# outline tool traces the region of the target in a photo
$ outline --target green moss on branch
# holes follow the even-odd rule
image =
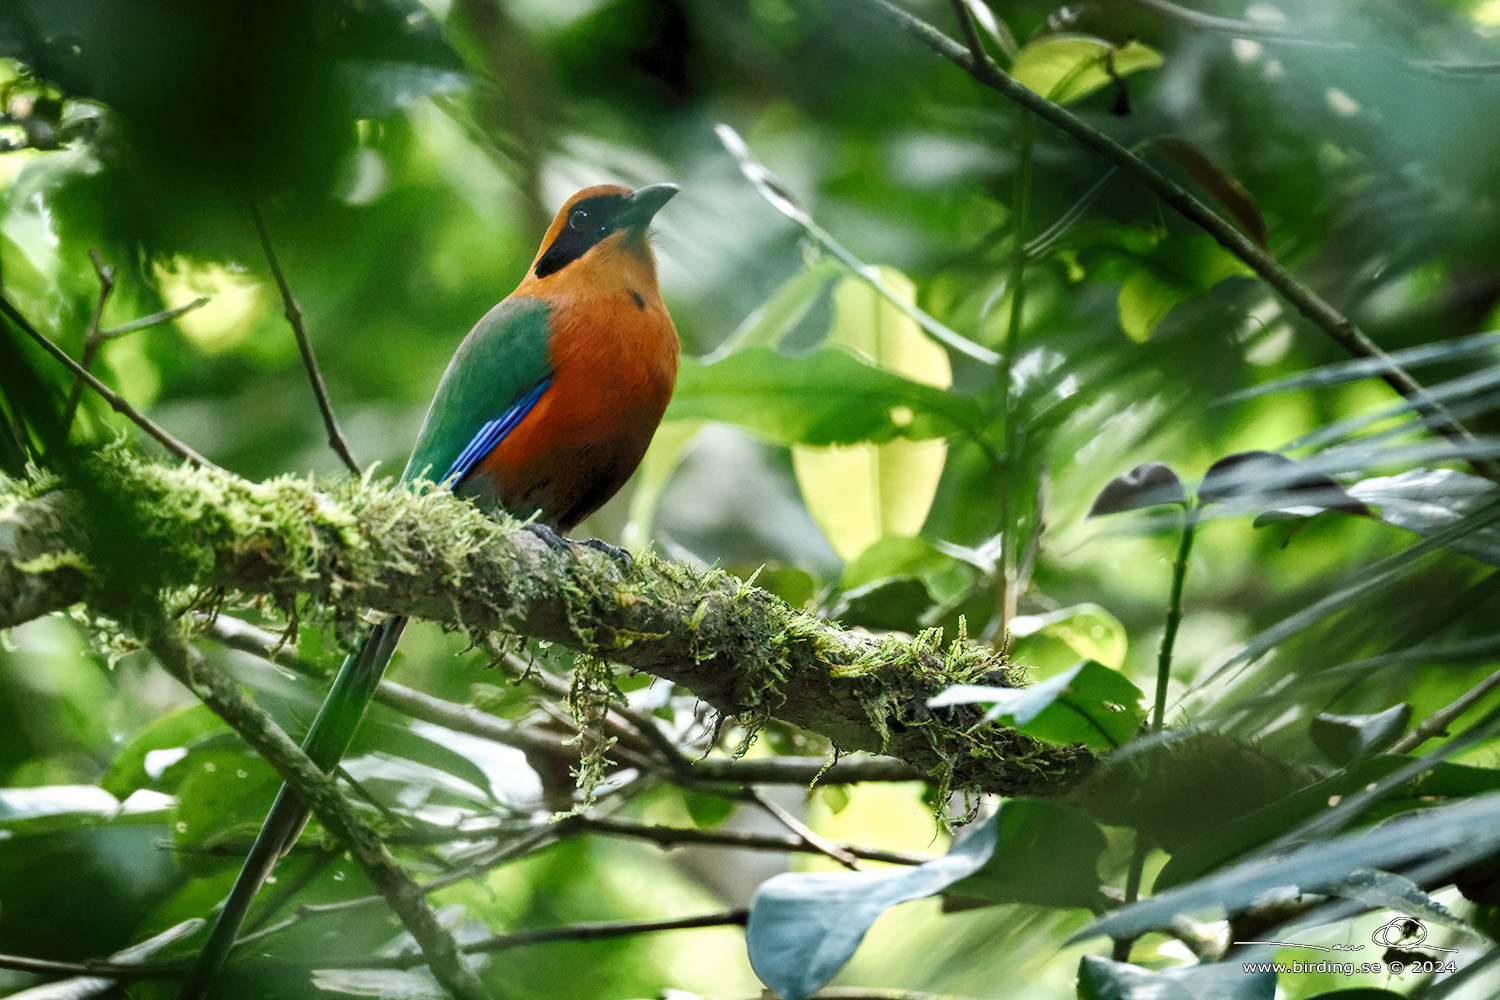
[[[778,717],[825,736],[843,751],[866,750],[898,756],[943,783],[1010,794],[1056,792],[1071,787],[1093,762],[1085,752],[1048,747],[997,726],[973,727],[978,714],[964,707],[930,711],[926,698],[951,683],[1016,683],[1016,673],[997,652],[961,638],[946,643],[938,629],[910,638],[877,639],[840,630],[727,573],[671,563],[644,554],[626,568],[590,548],[555,551],[511,520],[496,521],[444,492],[391,490],[389,484],[351,481],[323,491],[304,478],[252,483],[220,472],[158,464],[115,450],[95,457],[95,483],[123,505],[107,524],[89,521],[82,506],[57,493],[17,504],[6,521],[28,538],[23,561],[47,569],[28,578],[0,537],[0,582],[0,628],[81,600],[119,619],[132,607],[237,596],[270,599],[287,611],[309,607],[347,626],[367,608],[419,617],[474,632],[496,630],[556,644],[681,683],[721,711],[751,718]]]

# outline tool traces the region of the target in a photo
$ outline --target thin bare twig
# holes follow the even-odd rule
[[[728,830],[707,830],[650,824],[640,824],[604,818],[582,817],[580,827],[588,832],[647,840],[668,848],[683,845],[715,846],[735,849],[777,851],[796,853],[828,853],[799,836],[779,836]],[[893,864],[916,865],[929,861],[932,857],[914,853],[839,845],[833,846],[853,858]]]
[[[99,281],[100,290],[84,334],[80,365],[86,371],[90,371],[101,340],[100,333],[103,312],[114,287],[114,268],[104,264],[100,255],[96,249],[90,248],[89,255]],[[84,383],[76,378],[64,411],[64,426],[71,426],[81,399]]]
[[[851,870],[858,871],[865,868],[852,852],[820,835],[783,807],[753,789],[745,788],[745,797],[773,817],[790,831],[795,837],[815,850]]]
[[[85,384],[97,393],[116,411],[134,423],[174,455],[203,468],[223,472],[223,470],[137,410],[121,396],[87,371],[64,351],[38,330],[4,296],[0,294],[0,312],[9,318]]]
[[[211,301],[210,296],[201,296],[181,305],[161,310],[143,317],[112,327],[99,330],[99,336],[102,341],[107,341],[165,322],[173,320],[187,313],[202,307]]]
[[[462,950],[468,954],[490,953],[525,946],[558,942],[588,942],[667,931],[732,926],[744,926],[748,919],[748,909],[741,908],[689,917],[647,921],[581,923],[560,927],[518,931],[495,935],[464,944]],[[413,951],[387,956],[359,955],[342,959],[319,957],[315,960],[318,968],[362,968],[405,969],[422,963],[422,957]]]
[[[1460,453],[1479,474],[1500,483],[1500,462],[1470,454],[1478,443],[1474,435],[1418,382],[1348,318],[1301,281],[1252,240],[1189,191],[1110,136],[1008,76],[988,55],[977,59],[970,49],[930,24],[886,0],[848,0],[883,17],[965,71],[979,83],[996,92],[1126,172],[1184,218],[1205,231],[1233,255],[1246,264],[1312,324],[1354,356],[1379,361],[1382,378],[1400,394],[1413,401],[1430,420],[1433,428],[1459,446]]]
[[[300,308],[286,279],[270,236],[258,199],[252,196],[249,201],[250,212],[262,249],[282,298],[285,316],[292,329],[326,428],[328,445],[356,478],[361,475],[361,469],[351,452],[334,413],[316,358],[306,332]]]
[[[104,308],[115,284],[115,269],[111,266],[105,265],[97,250],[90,248],[89,255],[100,284],[100,292],[84,335],[79,361],[80,366],[90,373],[99,350],[107,341],[177,318],[208,303],[210,299],[206,295],[180,306],[162,310],[111,328],[101,327]],[[76,378],[66,406],[64,423],[70,425],[80,403],[84,382]]]
[[[1389,748],[1387,753],[1396,755],[1409,753],[1430,739],[1445,734],[1449,725],[1500,685],[1500,671],[1496,671],[1443,708],[1435,712],[1412,732],[1398,741]]]

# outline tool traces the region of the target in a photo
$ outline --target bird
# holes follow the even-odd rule
[[[428,479],[485,508],[514,515],[555,549],[569,546],[566,534],[615,494],[638,466],[662,418],[675,385],[680,348],[677,333],[660,294],[649,227],[656,214],[680,189],[664,182],[636,189],[609,184],[586,187],[564,202],[546,232],[530,268],[515,290],[483,316],[457,348],[439,383],[399,483],[404,486]],[[227,959],[254,895],[301,832],[310,813],[291,788],[283,784],[202,949],[179,990],[179,1000],[201,1000]],[[315,765],[330,772],[346,752],[408,620],[394,614],[377,623],[344,662],[301,745]],[[628,559],[620,549],[591,539],[583,542]]]

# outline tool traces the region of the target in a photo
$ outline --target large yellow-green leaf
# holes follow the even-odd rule
[[[1022,47],[1011,69],[1011,75],[1019,82],[1039,94],[1061,104],[1072,103],[1112,83],[1111,69],[1115,78],[1162,65],[1162,57],[1156,50],[1133,40],[1118,48],[1101,39],[1079,34],[1061,33],[1042,37]]]
[[[863,443],[829,447],[793,446],[793,460],[797,481],[810,512],[840,556],[849,561],[885,535],[914,535],[920,530],[933,500],[947,455],[944,439],[915,440],[898,439],[879,444]],[[944,388],[951,384],[951,370],[947,354],[925,334],[913,320],[863,282],[847,276],[833,292],[833,323],[827,338],[870,359],[877,367],[919,383]],[[898,271],[882,268],[882,278],[910,301],[914,298],[914,284]],[[903,414],[894,415],[899,424]]]

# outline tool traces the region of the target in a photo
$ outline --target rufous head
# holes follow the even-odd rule
[[[557,213],[543,240],[528,277],[529,281],[541,280],[562,273],[576,262],[588,259],[627,255],[655,268],[647,231],[654,216],[680,189],[675,185],[663,182],[633,191],[620,185],[597,185],[581,190],[570,198]]]

